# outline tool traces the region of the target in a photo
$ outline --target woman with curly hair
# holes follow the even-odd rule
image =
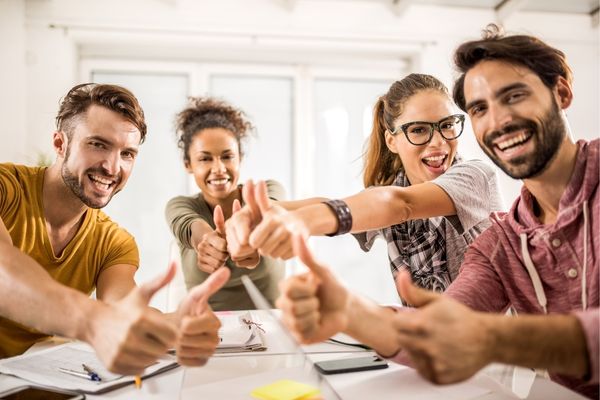
[[[186,108],[177,115],[176,126],[178,145],[182,151],[184,165],[188,173],[192,174],[200,192],[192,196],[179,196],[170,200],[166,207],[166,219],[180,247],[184,277],[188,289],[203,282],[208,276],[219,268],[228,268],[232,271],[230,280],[221,290],[210,298],[209,303],[214,310],[238,310],[255,308],[241,284],[241,275],[249,275],[265,296],[273,303],[278,295],[277,285],[284,275],[284,262],[260,256],[256,250],[249,247],[243,251],[231,256],[228,250],[224,227],[225,221],[242,206],[242,185],[238,183],[240,172],[240,163],[243,155],[242,144],[253,128],[243,112],[222,101],[208,97],[190,98]],[[283,200],[284,190],[278,182],[267,181],[268,197],[274,200]]]

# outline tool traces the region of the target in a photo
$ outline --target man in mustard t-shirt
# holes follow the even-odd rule
[[[57,128],[53,135],[53,145],[57,155],[56,161],[48,168],[30,167],[11,164],[0,164],[0,358],[21,354],[36,342],[53,333],[85,341],[93,346],[101,360],[115,373],[137,374],[172,347],[176,347],[180,363],[187,365],[203,365],[217,346],[219,322],[207,303],[208,297],[222,286],[228,278],[228,269],[222,269],[201,285],[191,291],[174,314],[163,314],[148,306],[149,298],[173,278],[176,269],[171,265],[167,273],[139,287],[135,287],[134,276],[139,264],[139,255],[133,237],[100,210],[123,188],[132,170],[139,147],[145,138],[146,126],[142,109],[132,93],[118,85],[84,84],[73,87],[62,101],[56,118]],[[96,289],[97,301],[88,297]]]

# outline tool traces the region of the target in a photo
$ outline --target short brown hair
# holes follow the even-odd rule
[[[184,161],[190,162],[189,148],[194,136],[204,129],[215,128],[221,128],[230,131],[237,140],[240,157],[243,153],[241,143],[244,138],[248,137],[254,128],[247,118],[244,112],[223,101],[209,97],[190,97],[186,108],[176,115],[176,132],[178,143],[178,147],[182,150]]]
[[[363,171],[363,183],[365,187],[376,186],[391,185],[402,166],[399,156],[388,149],[385,138],[386,131],[394,131],[394,122],[403,113],[405,103],[415,94],[428,90],[441,93],[449,97],[448,88],[440,81],[431,75],[412,73],[400,80],[393,83],[386,94],[380,97],[374,107],[373,127],[363,155],[364,164]]]
[[[127,89],[117,85],[90,83],[85,83],[74,86],[61,101],[56,119],[57,130],[65,132],[71,138],[75,120],[80,116],[86,112],[91,105],[98,105],[106,108],[119,114],[134,125],[140,132],[140,143],[143,143],[147,132],[147,127],[145,121],[144,113],[136,97]]]
[[[567,63],[565,54],[561,51],[550,46],[538,38],[527,35],[505,35],[501,27],[495,24],[489,24],[483,31],[482,39],[467,42],[459,46],[455,53],[454,58],[455,65],[460,74],[454,85],[453,92],[454,102],[465,112],[464,83],[465,75],[472,68],[480,62],[486,60],[498,60],[523,66],[534,72],[548,88],[553,88],[559,76],[565,78],[568,82],[572,82],[572,71]]]

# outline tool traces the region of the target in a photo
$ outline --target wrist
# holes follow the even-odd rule
[[[346,203],[342,200],[330,200],[323,202],[323,203],[330,208],[334,215],[337,221],[337,228],[335,232],[325,234],[328,236],[336,236],[344,234],[350,232],[352,227],[352,215],[350,209]]]
[[[99,329],[104,323],[104,316],[109,306],[102,301],[86,298],[86,301],[76,307],[74,311],[74,322],[75,331],[72,337],[76,338],[78,340],[92,344],[95,342]]]

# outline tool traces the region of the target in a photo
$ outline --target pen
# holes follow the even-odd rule
[[[100,379],[97,375],[93,377],[89,374],[90,373],[73,370],[62,368],[58,368],[58,371],[67,374],[94,381],[99,381]]]
[[[82,363],[82,368],[87,372],[91,379],[96,381],[100,381],[102,380],[98,374],[96,372],[86,365]]]

